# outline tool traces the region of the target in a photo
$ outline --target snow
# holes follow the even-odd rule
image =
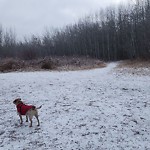
[[[106,68],[80,71],[58,72],[17,72],[0,74],[0,150],[29,150],[33,149],[40,150],[101,150],[146,150],[150,149],[150,76],[141,76],[129,74],[118,73],[115,69],[117,63],[110,63]],[[25,116],[23,125],[21,126],[19,122],[19,116],[17,115],[15,105],[12,103],[14,99],[20,97],[21,97],[25,103],[38,106],[42,105],[42,107],[39,111],[39,117],[41,126],[37,128],[37,123],[36,119],[33,119],[33,127],[29,128],[29,123],[25,123]]]

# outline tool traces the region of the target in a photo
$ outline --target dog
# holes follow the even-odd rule
[[[18,98],[14,100],[13,103],[14,104],[16,105],[17,111],[20,118],[20,124],[24,123],[23,122],[22,115],[25,115],[26,117],[26,122],[28,122],[28,117],[30,121],[30,126],[28,127],[32,127],[32,120],[33,116],[35,116],[37,120],[38,124],[37,126],[40,126],[40,124],[38,116],[38,108],[39,110],[42,106],[36,108],[36,107],[32,105],[28,105],[24,104],[21,100],[21,98]]]

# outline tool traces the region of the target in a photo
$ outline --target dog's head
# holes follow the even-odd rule
[[[24,102],[21,101],[21,98],[18,98],[14,100],[13,103],[13,104],[17,105]]]

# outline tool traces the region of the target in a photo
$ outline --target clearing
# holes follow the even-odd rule
[[[105,68],[89,70],[60,72],[55,71],[51,72],[46,71],[32,72],[16,72],[0,74],[0,150],[29,150],[33,149],[40,150],[106,150],[146,150],[150,149],[150,75],[143,75],[124,73],[115,69],[117,63],[110,63]],[[17,115],[15,105],[11,102],[15,99],[15,98],[21,97],[25,103],[32,104],[38,106],[43,105],[39,112],[39,118],[41,123],[41,127],[37,127],[36,119],[33,119],[33,127],[29,129],[29,123],[26,123],[24,118],[24,124],[20,127],[19,120],[19,116]]]

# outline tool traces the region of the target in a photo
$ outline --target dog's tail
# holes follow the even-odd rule
[[[38,107],[35,109],[40,109],[42,106],[42,105]]]

